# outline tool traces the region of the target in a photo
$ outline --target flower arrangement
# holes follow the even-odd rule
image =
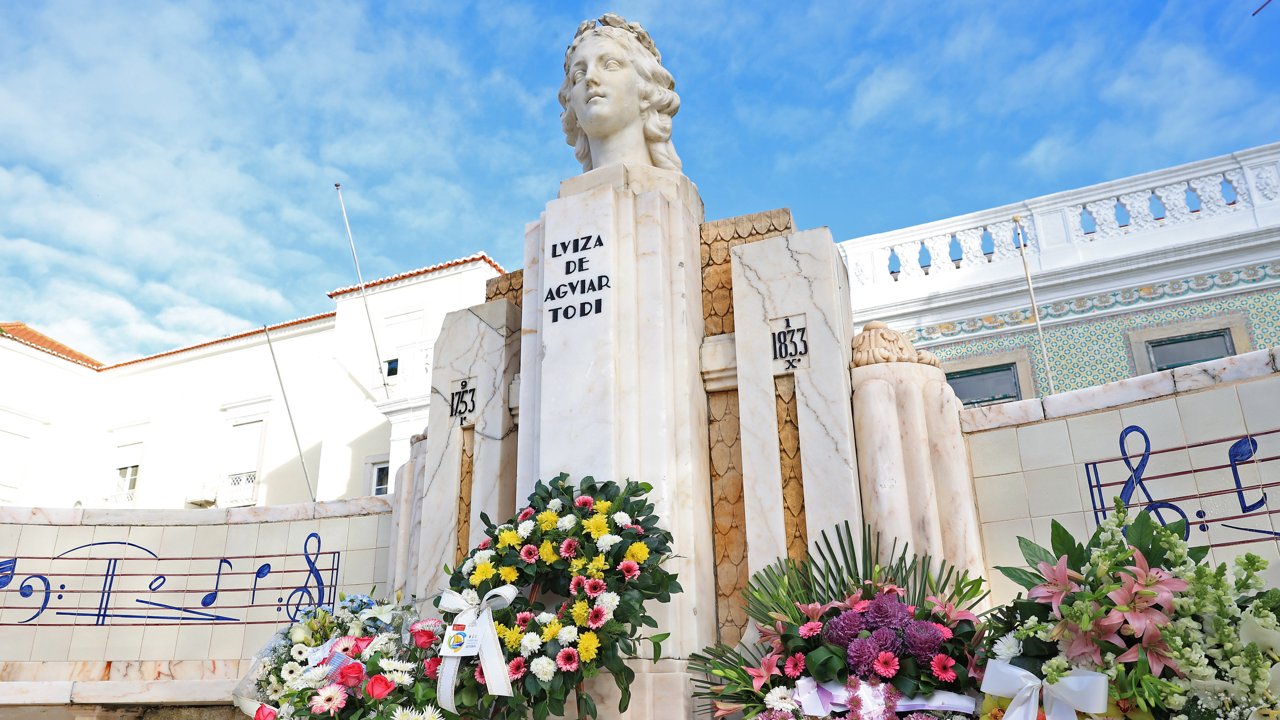
[[[652,488],[647,483],[628,482],[624,485],[585,478],[575,488],[563,474],[547,483],[538,482],[527,506],[506,523],[496,526],[484,515],[485,539],[465,557],[450,579],[450,587],[474,608],[491,592],[512,585],[523,592],[492,614],[512,690],[510,697],[490,695],[482,666],[470,658],[457,675],[456,704],[461,715],[522,720],[531,711],[535,720],[563,714],[572,692],[579,717],[594,718],[597,705],[583,683],[605,670],[612,675],[621,693],[620,712],[628,707],[634,671],[625,664],[627,657],[638,657],[641,643],[647,640],[653,659],[659,659],[665,634],[642,636],[644,628],[657,628],[657,621],[646,611],[646,602],[666,602],[681,588],[674,575],[661,566],[671,553],[671,534],[662,528],[646,495]],[[447,624],[458,616],[446,614]]]
[[[1203,563],[1208,548],[1188,548],[1183,520],[1162,527],[1145,511],[1133,516],[1118,502],[1115,511],[1083,545],[1057,522],[1052,523],[1050,550],[1020,537],[1021,552],[1035,571],[1018,568],[996,568],[1028,590],[1027,596],[997,610],[990,616],[988,682],[994,671],[1025,674],[1060,701],[1086,717],[1198,720],[1261,717],[1275,710],[1280,697],[1271,679],[1279,679],[1280,626],[1275,612],[1280,606],[1280,591],[1262,592],[1258,574],[1267,564],[1251,553],[1237,558],[1233,575],[1224,564],[1214,567]],[[1078,694],[1061,689],[1064,677],[1085,683],[1095,674],[1106,693],[1084,705]],[[981,718],[995,720],[1005,716],[1011,701],[1005,692],[987,696]]]
[[[367,595],[341,597],[331,607],[314,607],[301,613],[295,622],[277,632],[257,657],[253,668],[234,693],[239,708],[257,720],[311,717],[376,717],[397,720],[441,720],[443,716],[435,704],[435,687],[432,680],[438,671],[442,623],[436,619],[417,620],[412,606],[376,601]]]
[[[975,701],[961,694],[977,689],[981,635],[973,608],[984,596],[983,581],[925,557],[913,557],[894,546],[886,556],[880,553],[879,538],[866,529],[861,545],[865,550],[860,559],[847,523],[835,533],[838,550],[824,532],[816,553],[801,563],[786,558],[753,575],[744,592],[748,617],[755,621],[761,644],[746,643],[741,650],[719,645],[692,656],[691,667],[707,677],[695,680],[697,697],[707,700],[716,718],[739,712],[747,719],[782,720],[805,717],[871,720],[970,717]],[[874,563],[880,557],[892,558],[885,567]]]

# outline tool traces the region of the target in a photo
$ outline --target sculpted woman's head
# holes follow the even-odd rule
[[[646,31],[635,23],[629,23],[614,14],[606,14],[598,21],[586,21],[580,27],[565,56],[565,78],[558,96],[563,109],[562,124],[567,143],[573,146],[584,171],[621,162],[651,165],[666,169],[681,170],[681,163],[671,142],[672,117],[679,111],[680,100],[674,89],[674,77],[660,64],[660,55]]]

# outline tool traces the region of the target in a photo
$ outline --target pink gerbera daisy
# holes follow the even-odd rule
[[[616,568],[623,574],[624,580],[629,581],[635,579],[640,574],[638,563],[632,560],[623,560]]]
[[[953,668],[956,660],[944,654],[936,654],[931,662],[931,669],[934,676],[944,682],[950,682],[956,679],[957,675]]]
[[[598,629],[604,625],[607,620],[607,611],[602,607],[597,606],[591,609],[588,619],[588,626],[592,629]]]
[[[806,639],[811,638],[817,635],[822,631],[823,623],[819,621],[811,621],[800,626],[798,631],[800,636]]]
[[[604,580],[595,578],[593,578],[586,581],[585,588],[586,594],[591,598],[596,598],[607,590],[607,586]]]
[[[536,563],[539,558],[538,548],[531,544],[527,544],[520,549],[520,556],[523,561],[529,564]]]
[[[355,648],[356,638],[352,636],[343,636],[336,641],[332,647],[333,651],[351,657]]]
[[[950,639],[953,637],[953,633],[951,629],[947,626],[943,624],[939,623],[933,623],[938,629],[942,635],[942,639],[945,641]]]
[[[591,510],[594,505],[594,499],[589,496],[581,496],[576,498],[574,503],[575,507]]]
[[[518,522],[523,522],[531,518],[535,515],[535,510],[531,507],[527,507],[521,511],[518,517]]]
[[[483,669],[480,665],[477,665],[474,672],[474,677],[477,682],[482,685],[486,685],[486,679],[484,674]]]
[[[334,715],[339,710],[345,707],[347,696],[345,689],[339,684],[334,683],[318,689],[310,701],[310,709],[313,714],[327,714]]]
[[[515,620],[516,625],[521,629],[525,629],[534,617],[533,613],[528,611],[517,613]]]
[[[578,651],[573,648],[564,648],[556,655],[556,664],[559,669],[564,672],[573,672],[577,670],[579,666],[579,660]]]
[[[575,595],[583,591],[587,580],[584,576],[578,575],[572,578],[569,586],[571,594]]]
[[[890,652],[880,652],[873,663],[872,668],[874,672],[883,678],[889,679],[895,676],[899,669],[900,665],[897,656]]]
[[[491,545],[492,542],[490,538],[486,537],[478,544],[478,549],[483,550],[488,549]]]
[[[515,681],[520,679],[527,673],[526,660],[522,657],[517,657],[508,664],[508,672],[510,680]]]
[[[579,544],[576,538],[566,538],[561,544],[559,548],[559,554],[562,559],[571,559],[577,556]]]
[[[805,668],[805,657],[802,652],[797,652],[786,660],[784,667],[785,674],[788,678],[795,679],[799,678]]]

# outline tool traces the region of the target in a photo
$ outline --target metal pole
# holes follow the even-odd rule
[[[390,399],[389,387],[386,381],[383,363],[380,356],[364,283],[344,202],[342,197],[340,183],[334,183],[340,204],[355,268],[357,275],[361,297],[369,327],[380,379],[384,392],[385,399]]]
[[[1018,246],[1031,303],[1031,308],[1048,381],[1050,394],[1056,394],[1056,388],[1052,364],[1047,349],[1035,294],[1028,263],[1025,253],[1026,238],[1021,226],[1019,216],[1014,216],[1012,220],[1014,225],[1015,235],[1018,239]]]
[[[312,502],[316,502],[316,493],[311,483],[301,448],[299,439],[276,356],[267,326],[263,325],[263,330],[275,370],[293,435],[298,457]]]

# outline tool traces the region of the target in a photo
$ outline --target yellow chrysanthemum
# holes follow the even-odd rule
[[[585,601],[579,600],[572,606],[572,616],[576,625],[581,626],[586,626],[590,612],[590,607]]]
[[[470,582],[472,586],[478,586],[483,582],[493,577],[497,573],[491,562],[483,562],[478,564],[470,577]]]
[[[578,641],[578,652],[580,660],[584,662],[592,662],[597,656],[600,643],[598,636],[592,630],[579,634]]]
[[[594,506],[595,511],[602,514],[607,514],[612,506],[612,502],[607,500],[601,500],[603,501],[596,502]]]
[[[539,547],[539,556],[544,563],[551,564],[557,561],[559,558],[554,546],[549,540],[544,540]]]
[[[635,542],[630,545],[627,550],[625,555],[625,559],[634,561],[638,563],[643,563],[648,559],[650,552],[648,547],[642,542]]]
[[[575,574],[580,572],[586,564],[587,562],[586,558],[579,557],[574,559],[570,562],[570,571]]]
[[[586,569],[586,575],[589,577],[599,579],[603,578],[604,572],[608,566],[608,562],[604,555],[598,555],[590,561]]]
[[[504,566],[498,569],[499,577],[506,583],[514,583],[518,577],[518,572],[514,567]]]
[[[538,514],[536,517],[540,529],[544,532],[554,530],[558,524],[559,516],[553,511],[549,509]]]
[[[597,540],[601,537],[609,532],[609,526],[607,517],[602,513],[596,513],[582,523],[583,529],[592,536],[593,540]]]
[[[518,627],[507,628],[501,636],[506,650],[510,652],[518,649],[523,638],[523,633]]]
[[[543,642],[548,642],[556,636],[562,628],[562,625],[559,620],[554,619],[543,628],[542,637]]]
[[[500,549],[507,547],[519,547],[522,542],[519,533],[511,529],[500,531],[498,537],[498,543],[497,547]]]

